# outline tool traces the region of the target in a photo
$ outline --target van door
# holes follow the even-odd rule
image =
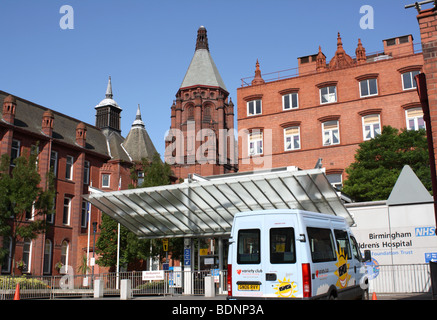
[[[266,232],[268,248],[268,252],[263,256],[264,260],[263,267],[265,271],[265,277],[264,296],[278,298],[291,298],[302,297],[301,282],[301,277],[297,267],[295,229],[289,224],[284,224],[277,227],[272,227],[268,228],[268,233]]]
[[[336,252],[333,234],[330,228],[322,227],[307,227],[308,241],[311,257],[312,264],[311,267],[311,273],[313,274],[312,283],[311,296],[320,298],[325,297],[329,292],[331,286],[336,284],[338,277],[335,275],[338,269],[336,266],[337,263]]]

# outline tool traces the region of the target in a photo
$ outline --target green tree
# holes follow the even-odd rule
[[[138,260],[145,260],[152,256],[163,256],[164,254],[161,240],[139,239],[134,233],[129,231],[126,227],[120,225],[120,265],[127,265]],[[101,255],[97,262],[99,265],[107,267],[115,267],[117,258],[117,243],[118,223],[106,214],[104,214],[102,220],[100,236],[96,244],[97,253]],[[171,184],[171,178],[172,174],[171,167],[166,163],[162,162],[160,155],[157,153],[153,156],[152,161],[145,159],[131,168],[131,179],[138,181],[137,169],[139,166],[144,174],[144,181],[137,187],[151,187]],[[180,254],[183,250],[183,239],[170,239],[169,244],[170,249],[174,249],[173,257],[179,260]],[[133,184],[129,187],[133,188]]]
[[[343,192],[351,197],[356,201],[367,201],[386,200],[390,194],[404,165],[409,165],[419,178],[427,189],[431,191],[431,176],[430,172],[428,148],[426,134],[425,130],[413,131],[415,130],[398,130],[389,126],[383,128],[382,133],[373,139],[361,143],[355,157],[355,162],[350,165],[346,170],[348,177],[344,184]]]
[[[46,178],[46,186],[41,186],[41,178],[38,172],[38,166],[37,153],[32,152],[29,156],[25,155],[18,157],[13,162],[13,168],[11,172],[11,163],[9,155],[3,154],[0,160],[0,235],[11,239],[11,244],[12,252],[8,252],[3,249],[0,253],[1,262],[7,253],[12,257],[12,261],[15,265],[15,248],[18,240],[29,239],[35,239],[38,235],[46,230],[46,215],[53,214],[53,207],[55,194],[53,173],[50,171]]]

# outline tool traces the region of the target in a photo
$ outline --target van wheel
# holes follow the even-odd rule
[[[336,300],[338,299],[337,295],[335,291],[333,291],[329,294],[328,299],[329,300]]]

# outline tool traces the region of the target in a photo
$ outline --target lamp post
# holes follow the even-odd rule
[[[95,256],[95,252],[96,236],[97,226],[97,222],[94,222],[92,223],[93,227],[93,235],[94,239],[93,244],[93,255],[92,272],[92,283],[94,283],[94,274]]]

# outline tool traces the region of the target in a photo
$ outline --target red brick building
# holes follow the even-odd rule
[[[102,191],[112,191],[127,188],[130,183],[130,169],[134,162],[153,155],[156,151],[145,129],[138,109],[135,121],[126,139],[121,136],[120,123],[120,115],[122,110],[113,99],[111,79],[109,80],[105,98],[96,107],[96,126],[84,123],[68,116],[18,97],[14,97],[6,92],[0,91],[0,103],[2,110],[0,121],[0,155],[7,153],[13,158],[28,153],[38,142],[38,164],[40,176],[44,178],[51,167],[55,174],[56,199],[55,204],[55,214],[47,217],[49,228],[47,233],[39,235],[36,240],[18,239],[15,262],[21,260],[26,264],[23,273],[37,275],[59,274],[55,267],[59,263],[72,266],[75,273],[88,251],[88,234],[87,203],[82,196],[95,190]],[[14,272],[10,256],[1,263],[1,273],[8,274]],[[100,223],[102,214],[98,209],[91,207],[90,223]],[[9,249],[10,243],[9,239],[0,239],[0,245]],[[93,229],[91,224],[91,252],[93,241]],[[95,266],[95,273],[100,272],[99,267]],[[101,232],[97,226],[97,235]],[[14,274],[21,274],[17,269]]]
[[[389,125],[398,128],[416,129],[424,127],[423,114],[416,90],[415,75],[422,71],[423,55],[414,51],[413,38],[409,35],[383,40],[383,52],[375,54],[366,54],[365,45],[358,39],[355,57],[348,55],[343,48],[342,39],[338,33],[337,50],[329,62],[319,46],[318,54],[298,58],[298,68],[283,74],[273,73],[276,79],[268,79],[269,75],[261,75],[258,60],[254,78],[243,79],[242,87],[237,89],[237,95],[239,142],[239,170],[246,171],[262,168],[267,169],[277,167],[296,166],[302,169],[310,169],[320,164],[320,158],[330,181],[336,185],[341,185],[345,175],[345,170],[354,160],[354,155],[360,143],[380,133],[383,126]]]
[[[181,85],[176,95],[176,99],[171,107],[171,124],[169,133],[166,138],[166,162],[172,165],[173,172],[176,177],[186,179],[191,172],[205,176],[221,174],[237,171],[237,160],[233,158],[234,138],[232,131],[234,127],[234,105],[228,98],[229,94],[210,53],[206,29],[202,25],[198,30],[195,53]]]

